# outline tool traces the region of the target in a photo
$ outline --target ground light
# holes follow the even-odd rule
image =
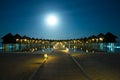
[[[44,57],[46,60],[48,57],[48,56],[45,52]]]

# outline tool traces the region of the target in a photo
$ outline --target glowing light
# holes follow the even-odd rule
[[[120,48],[120,46],[116,46],[115,48]]]
[[[0,49],[5,49],[2,47],[0,47]]]
[[[44,54],[44,58],[48,58],[48,55],[46,54]]]
[[[19,41],[19,39],[16,39],[16,41]]]
[[[66,48],[67,53],[69,50],[69,48]]]
[[[93,42],[95,39],[92,39]]]
[[[90,51],[86,50],[86,54],[87,53]]]
[[[58,23],[58,19],[56,15],[52,14],[51,14],[47,16],[46,17],[46,21],[44,22],[46,22],[48,26],[52,26],[52,27],[57,25]]]
[[[103,41],[103,38],[99,38],[100,41]]]
[[[24,39],[25,43],[27,40],[28,39]]]
[[[33,52],[36,50],[33,48],[32,51]]]

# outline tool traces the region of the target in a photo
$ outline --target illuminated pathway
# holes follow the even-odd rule
[[[59,49],[55,50],[54,51],[54,52],[50,54],[49,53],[49,57],[46,63],[40,68],[39,68],[37,72],[32,79],[33,80],[88,80],[83,73],[74,62],[70,56],[69,57],[68,53],[64,52],[66,51],[62,49],[63,50],[57,50]]]

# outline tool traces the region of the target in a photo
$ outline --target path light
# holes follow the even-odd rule
[[[46,60],[48,57],[48,56],[45,52],[44,57]]]

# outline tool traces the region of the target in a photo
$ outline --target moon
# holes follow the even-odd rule
[[[45,21],[48,26],[53,27],[57,26],[58,24],[58,19],[57,15],[54,14],[50,14],[46,16],[46,21]]]

